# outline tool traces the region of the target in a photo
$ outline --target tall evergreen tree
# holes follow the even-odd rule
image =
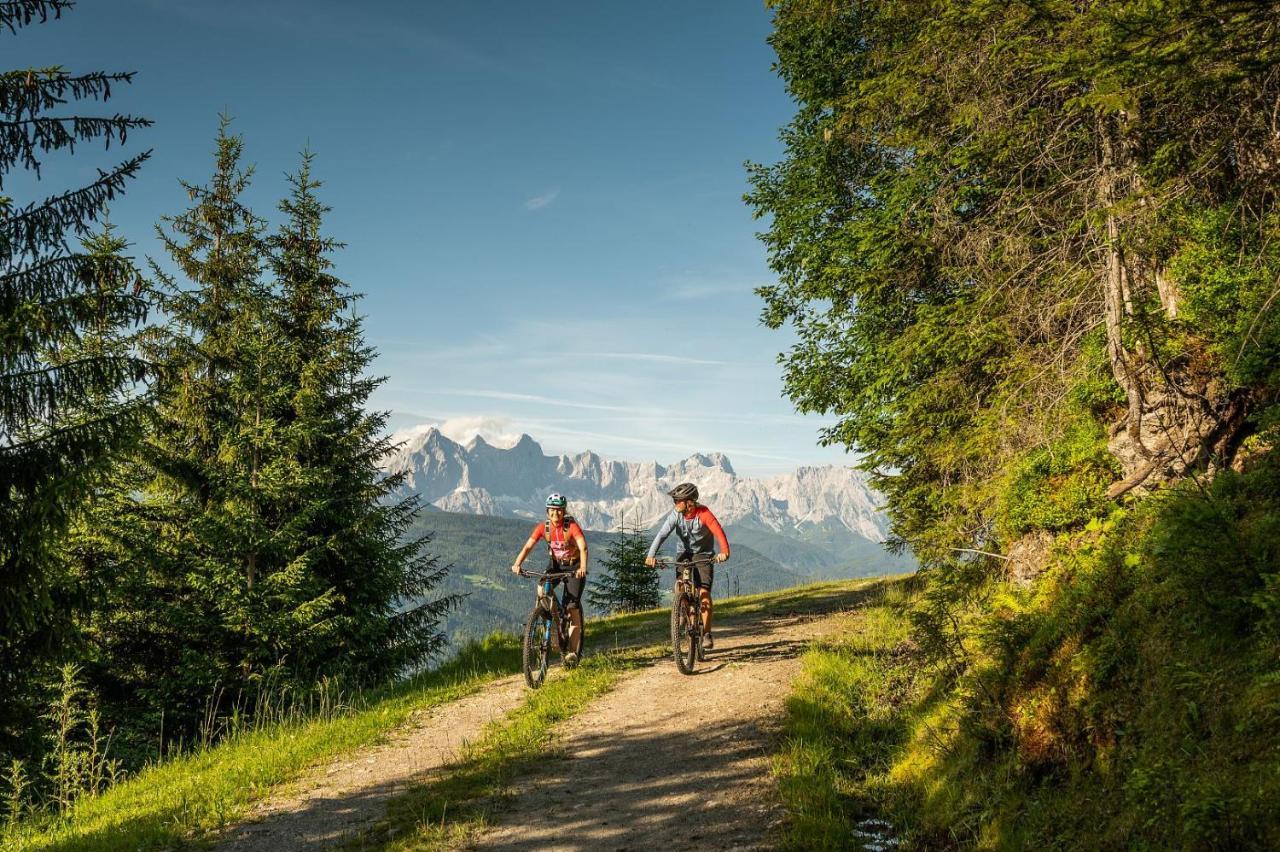
[[[605,557],[600,563],[600,572],[588,586],[587,596],[591,605],[609,613],[638,611],[657,607],[660,600],[659,573],[644,564],[649,542],[638,528],[628,527],[624,518],[619,527],[619,535],[608,543]]]
[[[118,571],[110,601],[89,629],[102,653],[87,672],[114,714],[154,737],[162,711],[170,736],[191,730],[211,699],[248,702],[262,683],[305,689],[321,676],[341,676],[364,682],[392,676],[427,659],[444,641],[436,623],[453,599],[428,597],[445,572],[423,549],[425,541],[400,538],[417,511],[414,501],[384,502],[399,482],[383,478],[377,462],[389,449],[382,415],[363,408],[380,379],[365,375],[374,351],[364,343],[361,321],[350,314],[356,298],[331,271],[335,242],[322,233],[326,207],[317,200],[308,155],[281,208],[285,221],[274,236],[241,200],[251,174],[240,166],[243,144],[224,120],[218,136],[214,176],[206,186],[185,185],[194,206],[168,221],[161,238],[182,279],[152,264],[169,326],[149,339],[149,351],[165,377],[153,426],[102,524],[97,558]]]
[[[291,195],[281,203],[283,225],[271,241],[273,270],[278,290],[274,335],[283,355],[284,406],[276,415],[284,451],[280,481],[288,483],[281,494],[282,528],[276,540],[289,559],[289,576],[303,579],[291,612],[295,665],[313,673],[341,673],[364,679],[384,677],[421,663],[441,646],[444,638],[437,625],[454,598],[429,599],[430,592],[443,578],[446,570],[424,552],[425,539],[401,540],[418,509],[416,498],[391,503],[387,498],[400,484],[398,477],[385,478],[377,464],[391,447],[385,433],[385,414],[365,410],[370,395],[383,380],[366,374],[375,354],[363,339],[363,323],[353,312],[357,297],[332,271],[331,253],[340,245],[323,233],[323,216],[330,210],[315,195],[320,183],[311,177],[312,154],[305,153],[299,173],[290,177]]]
[[[86,671],[115,716],[158,728],[160,712],[168,709],[169,729],[179,735],[219,687],[234,697],[271,655],[262,648],[259,574],[272,532],[258,509],[270,484],[263,476],[263,453],[272,436],[270,368],[274,347],[268,325],[269,293],[262,283],[264,224],[240,200],[251,174],[240,167],[242,140],[228,133],[225,119],[218,135],[213,178],[207,185],[183,184],[194,205],[156,230],[177,271],[176,276],[152,261],[157,303],[169,321],[145,340],[144,351],[161,372],[160,394],[145,439],[127,468],[126,484],[117,494],[113,517],[102,521],[117,551],[104,559],[119,567],[107,601],[88,627],[102,656]]]
[[[71,610],[57,552],[62,535],[111,454],[129,442],[145,404],[146,363],[132,348],[81,346],[84,337],[105,339],[146,319],[147,305],[132,286],[136,275],[119,242],[98,241],[82,252],[69,249],[67,239],[88,236],[107,203],[119,194],[149,154],[141,153],[101,173],[92,183],[22,205],[4,194],[7,176],[17,168],[39,177],[44,157],[55,152],[73,152],[78,142],[124,143],[129,132],[151,124],[145,119],[124,115],[95,116],[70,109],[69,104],[108,100],[114,87],[131,82],[132,73],[71,73],[59,67],[0,71],[0,751],[27,728],[28,691],[43,662],[56,654]],[[0,4],[0,36],[16,35],[25,26],[59,17],[71,4],[62,0],[8,0]]]

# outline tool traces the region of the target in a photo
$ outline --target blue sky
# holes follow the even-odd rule
[[[446,421],[455,435],[479,429],[492,436],[529,432],[551,452],[594,450],[610,458],[675,460],[697,451],[727,452],[741,474],[769,475],[804,464],[849,462],[841,450],[816,446],[823,418],[797,416],[782,395],[776,356],[792,338],[759,325],[760,302],[751,289],[771,280],[754,220],[740,197],[747,187],[743,160],[774,162],[782,153],[776,134],[794,110],[770,66],[769,13],[757,0],[682,2],[370,2],[363,7],[326,0],[83,0],[62,20],[1,37],[7,67],[61,64],[69,70],[135,70],[136,82],[111,102],[112,109],[145,115],[157,123],[131,140],[126,151],[154,148],[154,157],[111,215],[138,255],[158,253],[151,224],[188,203],[176,181],[207,179],[219,111],[230,113],[257,173],[248,201],[263,215],[271,214],[304,145],[314,150],[323,198],[333,206],[328,232],[348,245],[337,257],[338,273],[361,293],[369,340],[381,352],[375,370],[388,378],[371,403],[394,413],[393,425]],[[116,155],[85,148],[69,163],[52,163],[41,188],[53,190],[110,164]],[[27,202],[16,182],[7,191]]]

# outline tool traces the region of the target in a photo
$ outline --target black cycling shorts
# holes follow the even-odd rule
[[[566,609],[576,608],[581,609],[581,599],[584,589],[586,580],[571,575],[566,577],[557,579],[552,582],[552,588],[553,594],[557,585],[563,584],[561,599],[562,603]],[[575,566],[558,564],[552,560],[548,567],[548,572],[562,571],[572,569],[576,570]]]
[[[698,589],[706,589],[709,593],[712,588],[714,577],[714,563],[704,560],[710,554],[697,554],[703,560],[694,564],[692,573],[694,584]],[[694,555],[686,553],[677,558],[677,562],[685,562],[692,561]]]

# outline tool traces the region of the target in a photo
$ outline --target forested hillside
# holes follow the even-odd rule
[[[767,224],[763,236],[779,281],[760,290],[767,324],[794,328],[799,340],[783,360],[787,391],[800,410],[836,415],[825,439],[860,450],[888,502],[895,536],[913,550],[922,568],[910,635],[865,666],[859,649],[829,671],[830,722],[847,734],[833,746],[842,757],[825,778],[837,810],[816,818],[850,822],[870,812],[890,812],[903,839],[924,844],[1014,848],[1275,848],[1280,842],[1280,630],[1280,478],[1276,447],[1280,416],[1280,17],[1273,2],[1069,3],[873,2],[835,5],[819,0],[774,0],[776,67],[798,105],[781,162],[753,167],[749,201]]]
[[[410,536],[430,535],[430,550],[449,571],[439,590],[466,596],[446,618],[447,631],[452,641],[483,637],[495,630],[518,630],[532,605],[534,585],[532,580],[511,575],[510,564],[529,535],[533,524],[524,520],[435,511],[422,513],[409,531]],[[716,588],[718,595],[749,594],[788,588],[825,577],[825,573],[809,574],[785,567],[752,549],[731,540],[733,558],[716,569]],[[589,583],[601,579],[601,561],[621,533],[586,530],[591,560]],[[526,559],[525,567],[538,572],[545,567],[546,549],[540,544]],[[670,571],[661,574],[661,588],[668,589],[673,578]],[[846,576],[868,576],[875,571],[871,562],[866,573]],[[590,615],[601,614],[589,606]],[[664,554],[672,548],[669,541]]]

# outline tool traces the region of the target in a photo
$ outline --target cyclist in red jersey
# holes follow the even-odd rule
[[[546,499],[547,522],[536,525],[511,567],[512,574],[518,574],[524,560],[540,540],[547,540],[549,555],[548,571],[561,571],[574,567],[573,576],[563,579],[562,602],[570,617],[569,648],[565,656],[565,664],[571,667],[577,663],[580,654],[583,617],[581,600],[587,574],[588,552],[583,532],[574,519],[566,514],[567,500],[562,494],[554,493]],[[555,586],[562,582],[556,579]]]
[[[677,561],[688,561],[695,558],[713,556],[716,563],[727,561],[730,554],[730,547],[722,527],[709,508],[698,503],[699,492],[695,484],[685,482],[668,492],[674,503],[674,509],[664,520],[648,550],[645,565],[652,567],[656,564],[656,555],[665,540],[674,532],[681,542],[681,551]],[[708,651],[714,647],[711,631],[713,603],[711,595],[714,573],[713,565],[701,562],[693,567],[693,581],[699,592],[703,625],[703,647]],[[718,546],[719,552],[714,554],[714,546]]]

